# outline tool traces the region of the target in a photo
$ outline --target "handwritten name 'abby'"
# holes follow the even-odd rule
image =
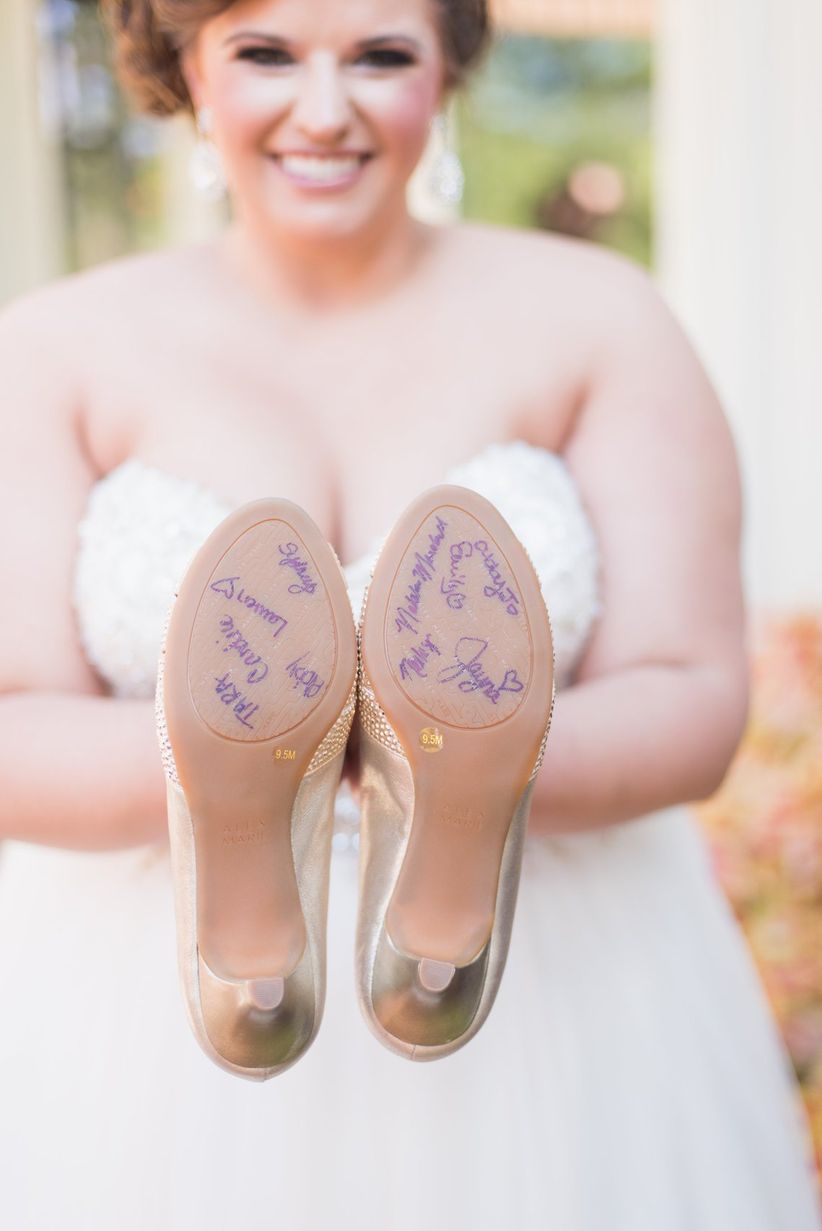
[[[317,695],[325,685],[325,681],[319,677],[316,671],[303,663],[307,653],[307,651],[286,666],[286,673],[295,681],[293,688],[302,688],[304,697],[310,699]]]
[[[398,631],[404,629],[415,631],[420,622],[418,614],[421,601],[421,595],[424,585],[434,577],[434,562],[444,538],[448,523],[438,514],[435,523],[435,531],[429,534],[429,548],[425,553],[415,552],[415,563],[410,575],[414,579],[409,585],[404,596],[404,604],[396,608],[395,625]]]
[[[273,636],[277,637],[287,625],[288,621],[283,617],[268,607],[255,597],[246,593],[245,589],[237,585],[241,580],[239,576],[234,576],[221,579],[212,583],[210,588],[230,600],[234,599],[250,610],[273,628]]]
[[[488,640],[471,637],[462,637],[457,642],[454,653],[456,665],[443,668],[438,672],[437,679],[444,683],[459,679],[459,689],[464,692],[480,691],[496,705],[503,692],[521,692],[524,684],[519,678],[515,669],[510,668],[505,671],[502,681],[497,685],[485,671],[480,661],[488,646]],[[465,658],[473,649],[475,653],[469,658]]]

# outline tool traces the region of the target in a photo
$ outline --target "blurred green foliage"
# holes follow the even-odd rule
[[[465,217],[520,227],[536,226],[539,203],[560,193],[575,166],[593,160],[610,164],[619,171],[626,189],[625,204],[605,221],[596,237],[646,265],[652,264],[651,45],[644,41],[609,39],[556,39],[511,34],[500,35],[466,91],[456,101],[457,145],[467,179],[462,211]]]

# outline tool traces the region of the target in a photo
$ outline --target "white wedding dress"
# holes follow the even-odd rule
[[[171,880],[166,846],[107,853],[79,853],[8,841],[0,849],[0,1223],[10,1231],[355,1231],[819,1231],[820,1220],[808,1135],[789,1064],[741,932],[714,877],[703,840],[687,807],[674,807],[595,832],[555,837],[528,836],[509,960],[496,1002],[479,1035],[461,1050],[439,1061],[416,1065],[384,1049],[368,1031],[354,997],[353,952],[357,884],[356,805],[343,788],[338,797],[328,925],[329,977],[325,1016],[317,1040],[295,1066],[267,1083],[251,1083],[224,1072],[207,1059],[190,1033],[178,984]],[[198,485],[132,458],[96,483],[79,528],[73,599],[85,652],[119,697],[153,698],[164,613],[190,557],[231,506]],[[597,545],[571,476],[559,456],[517,440],[492,446],[442,479],[478,489],[496,503],[533,556],[553,618],[559,686],[567,685],[599,609]],[[346,570],[356,613],[378,541],[369,555]]]

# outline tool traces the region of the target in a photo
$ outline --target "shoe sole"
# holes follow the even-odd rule
[[[294,801],[305,772],[323,738],[337,720],[354,684],[356,665],[355,632],[345,580],[335,553],[311,518],[294,502],[273,498],[254,501],[234,511],[210,535],[192,561],[180,585],[171,612],[165,642],[163,700],[168,737],[192,821],[196,876],[196,922],[199,953],[215,976],[227,980],[284,980],[296,967],[306,946],[306,929],[295,872],[291,826]]]
[[[494,505],[471,489],[445,484],[425,492],[401,516],[383,547],[370,580],[361,621],[361,653],[364,672],[411,765],[415,806],[405,851],[386,911],[384,928],[397,950],[425,963],[430,977],[447,981],[449,969],[468,965],[484,949],[493,927],[503,851],[515,810],[535,767],[552,709],[554,682],[550,622],[538,578],[528,554]]]

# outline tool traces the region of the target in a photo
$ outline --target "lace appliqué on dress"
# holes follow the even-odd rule
[[[178,583],[203,541],[232,508],[197,483],[166,473],[136,459],[130,459],[95,483],[78,530],[78,546],[74,576],[73,599],[80,639],[89,662],[109,684],[114,696],[148,700],[154,696],[164,623]]]

